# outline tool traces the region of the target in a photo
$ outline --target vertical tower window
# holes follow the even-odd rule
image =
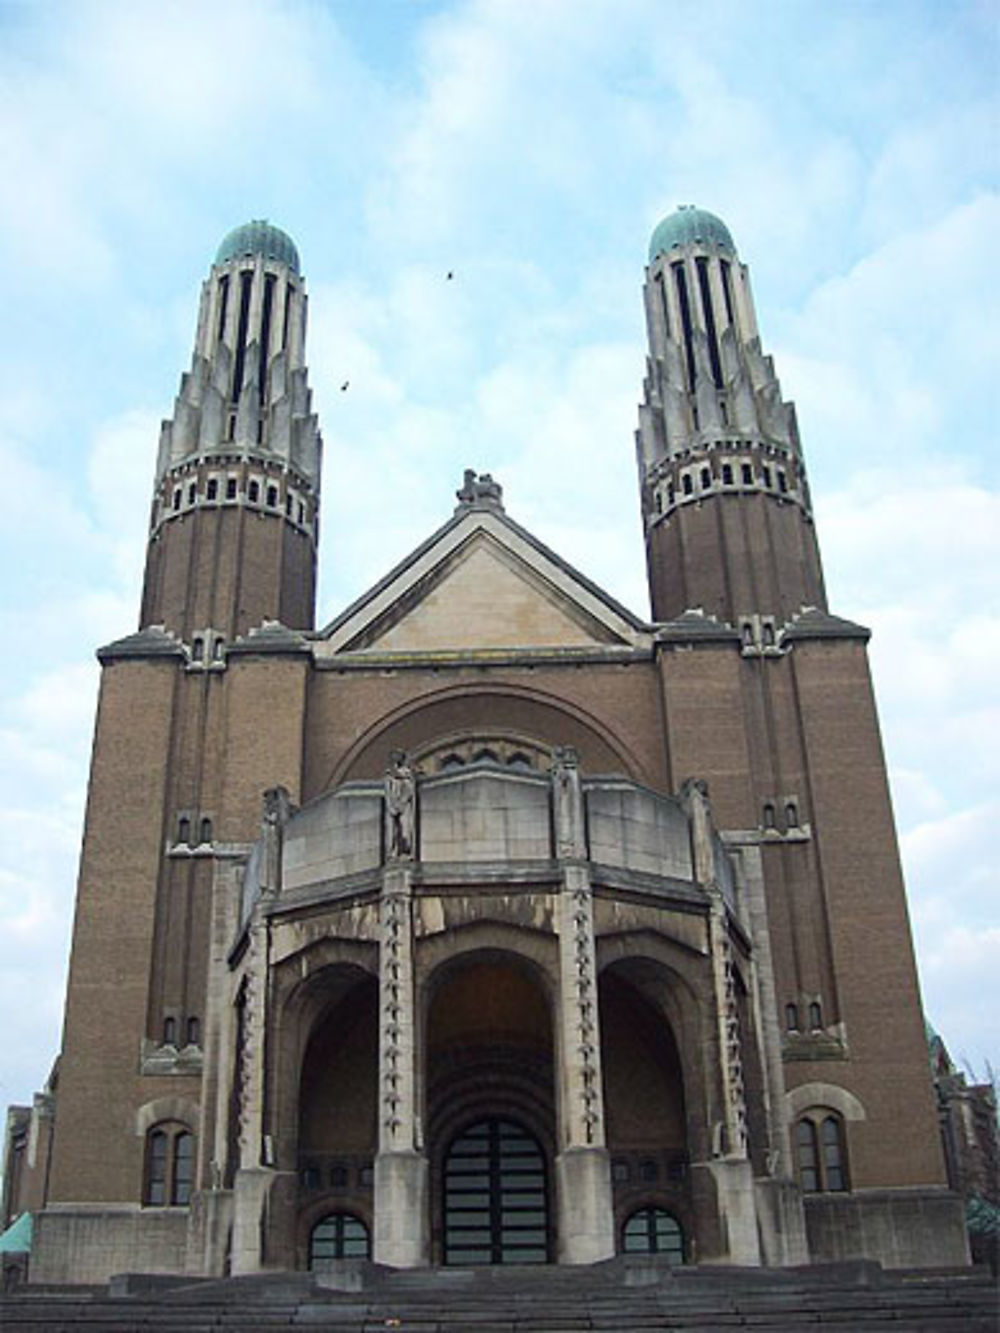
[[[772,483],[771,470],[765,463],[761,468],[764,485],[769,488],[771,487]]]
[[[265,275],[258,369],[258,383],[259,399],[262,406],[265,400],[267,367],[268,361],[274,291],[276,280],[273,274]]]
[[[218,497],[218,480],[215,478],[211,478],[207,481],[206,488],[206,499],[209,501],[215,501]]]
[[[733,471],[731,463],[724,463],[722,466],[722,480],[724,485],[733,485]]]
[[[229,476],[226,482],[226,500],[235,500],[237,496],[237,477]]]
[[[277,487],[273,485],[268,485],[266,494],[267,498],[266,500],[267,506],[273,508],[277,507],[278,501],[278,491]]]
[[[741,478],[743,484],[749,486],[753,484],[753,473],[752,466],[748,463],[741,464]]]
[[[240,305],[231,397],[232,402],[238,402],[243,382],[245,367],[246,343],[253,275],[251,271],[245,271],[240,274]]]
[[[819,1002],[811,1002],[809,1005],[809,1021],[810,1029],[814,1031],[821,1030],[823,1026],[822,1019],[822,1010]]]
[[[764,804],[763,811],[763,824],[766,829],[774,829],[776,826],[776,817],[775,806],[769,802]]]
[[[179,487],[174,489],[172,499],[172,507],[174,511],[179,510],[181,504],[182,492]]]
[[[163,1044],[168,1044],[172,1045],[176,1043],[177,1029],[176,1019],[168,1016],[163,1020]]]
[[[723,382],[716,327],[708,274],[708,260],[704,257],[698,257],[695,261],[708,341],[708,347],[713,380],[717,388],[723,388]]]
[[[248,485],[248,499],[250,503],[258,503],[260,495],[260,487],[259,482],[255,480],[251,480]]]
[[[796,1154],[800,1187],[805,1192],[818,1192],[820,1188],[819,1159],[816,1128],[811,1119],[803,1119],[797,1124],[795,1137],[796,1145]]]
[[[799,827],[799,819],[797,806],[795,802],[790,801],[785,804],[785,815],[786,825],[790,829]]]
[[[200,823],[200,842],[203,844],[212,842],[213,829],[211,818],[203,817]]]
[[[712,477],[710,468],[706,466],[701,468],[700,479],[701,477],[701,485],[703,489],[710,489],[712,482]]]
[[[686,473],[682,477],[682,490],[685,495],[691,495],[693,492],[693,483],[690,474]]]
[[[224,338],[228,306],[229,286],[230,279],[228,275],[224,275],[220,280],[219,287],[219,316],[217,330],[217,341],[221,342]]]
[[[724,299],[728,322],[734,329],[736,325],[731,285],[730,263],[725,260],[720,260],[720,266]]]
[[[676,263],[671,265],[674,277],[681,314],[689,382],[688,387],[693,390],[695,385],[695,363],[693,347],[693,334],[687,284],[683,263]]]
[[[186,1036],[187,1044],[192,1045],[198,1045],[200,1040],[200,1023],[198,1017],[189,1017],[186,1026]]]
[[[189,483],[188,492],[188,505],[195,505],[197,494],[197,488],[196,483]]]
[[[787,493],[788,487],[786,474],[783,470],[779,469],[777,473],[778,485],[779,490],[782,494]]]
[[[798,1006],[794,1003],[788,1003],[785,1007],[785,1015],[786,1029],[790,1032],[795,1032],[799,1031],[799,1023]]]
[[[178,834],[177,839],[180,844],[187,844],[190,842],[191,828],[191,822],[189,817],[185,816],[181,816],[178,821]]]

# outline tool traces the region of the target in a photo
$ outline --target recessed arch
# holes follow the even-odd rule
[[[609,725],[590,711],[546,691],[510,683],[503,686],[464,684],[435,689],[382,715],[357,738],[326,776],[324,791],[351,779],[381,777],[391,749],[418,750],[437,739],[480,727],[482,716],[490,716],[491,727],[538,739],[547,744],[573,745],[580,752],[582,765],[590,772],[620,772],[655,787],[658,775],[649,773],[625,741]]]
[[[868,1117],[863,1104],[855,1094],[837,1085],[817,1081],[804,1084],[788,1091],[785,1096],[786,1107],[790,1121],[796,1119],[804,1112],[815,1107],[828,1107],[838,1112],[845,1121],[863,1121]]]

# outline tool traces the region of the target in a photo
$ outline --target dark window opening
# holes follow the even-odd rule
[[[290,316],[293,287],[288,283],[285,290],[285,300],[283,316],[282,339],[281,344],[283,349],[287,347],[288,343],[289,322]]]
[[[693,483],[690,474],[684,474],[682,477],[682,490],[685,495],[691,495],[693,492]]]
[[[622,1248],[625,1253],[655,1253],[664,1255],[671,1267],[684,1264],[684,1240],[682,1228],[676,1218],[662,1208],[647,1206],[632,1213],[625,1222],[622,1235]]]
[[[292,513],[293,505],[293,497],[290,495],[286,495],[285,510],[286,515],[290,517]]]
[[[213,830],[211,818],[203,817],[200,823],[200,834],[199,839],[202,844],[212,842]]]
[[[787,493],[788,489],[787,477],[784,471],[779,469],[777,473],[779,491],[784,494]]]
[[[769,467],[767,465],[763,465],[761,470],[764,484],[766,487],[770,488],[772,484],[771,472]]]
[[[787,827],[792,828],[798,827],[799,821],[797,806],[794,802],[787,802],[785,808],[785,817]]]
[[[807,1113],[798,1123],[795,1130],[796,1157],[800,1187],[805,1192],[843,1192],[849,1189],[846,1152],[842,1120],[835,1114],[824,1114],[820,1108]]]
[[[464,766],[465,762],[462,756],[457,753],[450,753],[441,760],[439,766],[441,770],[450,769]]]
[[[818,1192],[820,1188],[818,1144],[815,1125],[809,1120],[804,1119],[799,1122],[796,1128],[796,1153],[800,1186],[804,1192]]]
[[[720,266],[724,299],[728,323],[735,328],[735,318],[731,282],[730,265],[726,260],[720,260]]]
[[[266,382],[274,293],[274,289],[276,280],[274,274],[266,274],[264,289],[258,367],[258,386],[259,400],[262,406],[265,400]]]
[[[655,509],[657,513],[663,513],[663,506],[662,493],[659,491],[655,491]]]
[[[226,484],[226,500],[234,500],[237,496],[237,478],[233,477],[228,477]]]
[[[207,481],[206,488],[206,499],[210,501],[215,501],[218,496],[218,482],[216,478],[211,478]]]
[[[304,522],[305,512],[303,503],[299,501],[297,509],[297,521],[301,526]]]
[[[794,1003],[790,1003],[785,1005],[785,1013],[786,1029],[790,1032],[795,1032],[799,1031],[799,1025],[798,1006]]]
[[[250,480],[248,487],[248,500],[252,503],[259,503],[260,488],[259,483],[255,480]]]
[[[762,638],[764,646],[774,646],[775,642],[775,632],[773,624],[766,622],[762,626]]]
[[[174,1138],[174,1155],[172,1188],[170,1194],[171,1205],[184,1206],[190,1202],[194,1163],[194,1139],[191,1133],[183,1131]]]
[[[809,1004],[809,1019],[810,1029],[814,1031],[822,1029],[822,1014],[821,1005],[817,1002],[813,1002]]]
[[[166,1017],[163,1022],[163,1044],[175,1045],[177,1029],[176,1019],[172,1017]]]
[[[776,827],[776,814],[774,805],[771,803],[765,803],[763,810],[763,823],[765,828],[772,829]]]
[[[723,484],[728,485],[733,485],[733,471],[731,463],[724,463],[722,466],[722,476]]]
[[[178,823],[178,843],[187,844],[190,842],[191,828],[191,820],[186,816],[180,816]]]
[[[203,659],[204,653],[204,641],[202,637],[196,636],[193,640],[191,654],[192,660],[199,662]]]
[[[519,751],[510,755],[507,761],[507,767],[530,770],[534,767],[528,754]]]
[[[355,1258],[366,1259],[370,1257],[370,1241],[368,1229],[362,1221],[352,1214],[339,1212],[328,1215],[314,1226],[310,1235],[309,1258],[310,1271],[325,1271],[337,1260]]]
[[[695,363],[693,347],[693,335],[686,278],[683,263],[676,263],[671,266],[674,276],[681,314],[688,374],[688,388],[693,390],[695,386]],[[695,419],[695,427],[699,423]]]
[[[640,1162],[638,1168],[638,1174],[641,1181],[649,1183],[658,1180],[659,1176],[659,1169],[656,1160],[647,1159]]]
[[[348,1184],[348,1171],[346,1167],[342,1165],[336,1165],[330,1168],[329,1180],[331,1188],[338,1189],[346,1188]]]
[[[754,479],[751,465],[747,463],[743,463],[741,466],[741,473],[742,483],[745,485],[752,485]]]
[[[186,1040],[188,1045],[198,1045],[200,1040],[200,1020],[196,1017],[189,1017],[186,1026]]]
[[[630,1170],[628,1161],[623,1159],[615,1159],[612,1163],[612,1178],[615,1183],[626,1183],[630,1178]]]
[[[278,488],[272,484],[267,487],[266,498],[267,506],[273,508],[277,507],[278,501]]]
[[[485,747],[475,752],[471,761],[473,763],[499,763],[498,755],[491,748]]]
[[[229,285],[229,276],[225,275],[221,279],[219,285],[219,317],[217,331],[217,341],[222,341],[224,337],[228,305]]]
[[[250,300],[253,274],[249,271],[245,271],[240,274],[241,283],[239,316],[231,397],[233,403],[238,402],[243,383],[245,366],[246,344],[249,316]]]
[[[721,420],[724,426],[729,424],[729,416],[727,403],[723,400],[720,399],[719,406]]]
[[[717,388],[723,388],[723,381],[717,336],[716,325],[711,295],[708,272],[708,260],[699,256],[695,261],[708,341],[709,356],[713,380]]]
[[[314,1166],[309,1166],[302,1169],[300,1173],[300,1182],[303,1188],[309,1190],[318,1190],[321,1186],[322,1181],[320,1169]]]
[[[197,494],[197,488],[196,483],[190,483],[188,489],[188,504],[192,505],[195,503]]]
[[[712,481],[711,471],[709,467],[703,467],[700,474],[701,480],[701,485],[703,489],[707,489],[711,487]]]
[[[742,628],[742,638],[744,647],[752,647],[754,643],[753,625],[749,622],[745,622]]]

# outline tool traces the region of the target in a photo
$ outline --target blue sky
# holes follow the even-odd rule
[[[297,240],[310,288],[309,364],[326,443],[319,618],[327,620],[449,515],[463,466],[492,471],[504,485],[508,512],[626,603],[647,614],[632,443],[645,354],[640,288],[649,231],[677,203],[698,203],[725,218],[752,276],[763,340],[799,413],[833,610],[874,627],[872,653],[927,1010],[957,1058],[1000,1064],[1000,916],[994,835],[1000,812],[997,776],[1000,508],[996,470],[998,30],[997,3],[602,0],[481,0],[477,3],[110,2],[0,0],[0,460],[4,481],[0,776],[5,813],[0,834],[0,1102],[27,1100],[56,1054],[97,676],[93,649],[135,626],[156,438],[191,352],[199,287],[221,236],[249,217],[270,217]]]

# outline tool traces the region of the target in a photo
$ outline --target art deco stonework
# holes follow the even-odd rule
[[[325,1266],[366,1256],[393,1266],[595,1262],[622,1251],[659,1253],[664,1263],[782,1265],[868,1256],[892,1267],[967,1262],[960,1202],[946,1185],[864,629],[828,611],[799,433],[757,332],[748,276],[725,225],[702,210],[681,210],[656,228],[644,285],[650,348],[636,446],[654,620],[632,614],[508,517],[497,480],[467,471],[448,521],[329,626],[313,628],[321,443],[306,381],[304,285],[294,244],[272,225],[252,222],[225,239],[203,289],[193,359],[160,440],[139,631],[105,647],[61,1059],[44,1096],[10,1120],[7,1211],[33,1213],[32,1280],[91,1283],[125,1270],[214,1275]]]

